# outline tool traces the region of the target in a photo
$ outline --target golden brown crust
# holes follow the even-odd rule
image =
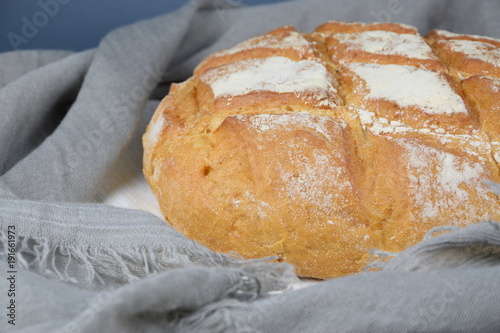
[[[434,29],[429,32],[425,37],[431,45],[435,40],[465,40],[482,42],[491,44],[497,47],[500,47],[500,40],[494,38],[474,35],[459,34],[453,33],[447,31]]]
[[[209,57],[199,65],[191,79],[173,86],[158,108],[144,136],[144,174],[159,201],[162,212],[169,223],[188,236],[217,251],[235,252],[249,258],[275,255],[281,260],[294,264],[300,276],[327,278],[356,273],[368,264],[370,248],[398,252],[420,241],[425,233],[435,226],[452,224],[462,226],[490,218],[500,218],[500,203],[483,185],[482,180],[499,181],[500,141],[498,79],[473,74],[453,66],[441,52],[457,52],[440,48],[440,43],[454,36],[435,32],[422,39],[414,27],[396,24],[369,24],[327,22],[310,34],[301,34],[291,27],[280,28]],[[476,72],[497,74],[483,63],[476,63]]]
[[[496,78],[500,78],[500,40],[479,36],[455,34],[440,30],[431,30],[426,37],[435,52],[443,61],[450,70],[452,74],[461,79],[476,75],[483,75]]]
[[[374,31],[372,30],[395,32],[401,34],[413,34],[418,35],[418,31],[415,27],[404,24],[390,23],[370,23],[372,24],[353,22],[331,21],[320,25],[315,29],[315,32],[330,33],[355,33],[365,31]]]
[[[465,95],[470,102],[473,108],[477,114],[483,131],[488,135],[491,141],[500,141],[500,132],[499,128],[500,122],[500,100],[499,96],[500,90],[500,79],[496,79],[484,76],[473,76],[464,80],[463,80],[461,84]]]

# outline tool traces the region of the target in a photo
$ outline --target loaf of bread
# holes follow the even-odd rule
[[[401,24],[327,22],[306,35],[290,27],[283,27],[213,54],[200,63],[191,79],[173,86],[157,109],[144,137],[144,174],[157,198],[166,220],[179,231],[216,251],[236,253],[248,259],[271,256],[294,265],[298,276],[328,278],[360,272],[369,262],[371,249],[396,252],[415,244],[432,228],[444,225],[462,226],[490,219],[500,219],[500,199],[489,191],[485,181],[500,182],[500,40],[435,30],[422,39],[415,27]]]

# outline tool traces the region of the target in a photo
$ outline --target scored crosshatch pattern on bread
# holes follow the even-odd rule
[[[144,173],[158,200],[166,221],[188,236],[217,251],[234,252],[249,258],[276,256],[282,261],[293,263],[299,276],[326,278],[356,273],[368,265],[370,249],[399,251],[420,241],[428,230],[439,225],[464,225],[491,218],[500,219],[499,198],[489,192],[483,180],[499,181],[500,145],[500,93],[498,53],[500,41],[486,37],[461,35],[435,30],[423,38],[414,27],[401,24],[327,22],[308,35],[289,27],[283,27],[208,56],[195,70],[193,77],[182,83],[172,85],[170,93],[160,104],[144,136]],[[478,50],[488,51],[479,57]]]

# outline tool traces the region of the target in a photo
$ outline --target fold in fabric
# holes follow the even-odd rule
[[[0,163],[0,174],[4,174],[12,168],[12,174],[17,175],[17,163],[41,144],[59,125],[67,110],[76,97],[89,66],[93,53],[92,51],[67,56],[60,60],[33,70],[9,83],[0,90],[0,103],[2,107],[2,117],[4,121],[0,125],[0,132],[5,139],[0,142],[0,156],[5,156]],[[10,183],[9,175],[4,175],[3,179]],[[22,184],[8,187],[14,188]]]
[[[243,261],[235,255],[212,252],[182,235],[150,213],[92,203],[103,179],[133,136],[140,121],[143,109],[157,85],[186,79],[199,61],[212,52],[282,25],[295,25],[297,29],[306,32],[323,22],[333,19],[351,21],[397,21],[415,25],[424,33],[435,27],[458,32],[500,37],[500,3],[492,0],[477,2],[400,0],[397,6],[384,0],[290,1],[272,5],[236,8],[230,1],[189,1],[176,12],[120,28],[107,35],[96,49],[75,53],[63,51],[18,51],[0,54],[0,252],[2,307],[1,332],[373,332],[500,332],[500,228],[498,222],[486,221],[460,229],[433,230],[421,243],[398,254],[373,253],[385,256],[357,275],[324,281],[296,290],[298,280],[289,264],[274,263],[267,258]],[[8,307],[14,300],[14,320]],[[498,192],[498,185],[492,184],[492,190]]]

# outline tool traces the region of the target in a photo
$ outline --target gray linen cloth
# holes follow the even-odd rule
[[[325,281],[297,290],[287,290],[289,284],[298,281],[291,266],[262,260],[244,261],[232,256],[213,252],[186,238],[149,213],[110,207],[92,202],[101,183],[133,135],[147,100],[165,92],[161,87],[171,81],[186,79],[199,61],[212,52],[282,25],[294,25],[301,31],[310,31],[318,24],[332,19],[352,21],[396,21],[416,25],[423,34],[435,27],[458,32],[500,37],[500,1],[375,0],[313,0],[244,8],[227,1],[191,1],[176,12],[117,29],[105,37],[96,49],[78,53],[59,51],[18,51],[0,54],[0,284],[0,332],[421,332],[500,332],[500,223],[488,221],[429,237],[414,247],[374,264],[379,271]],[[492,190],[499,192],[498,186],[492,183]]]

